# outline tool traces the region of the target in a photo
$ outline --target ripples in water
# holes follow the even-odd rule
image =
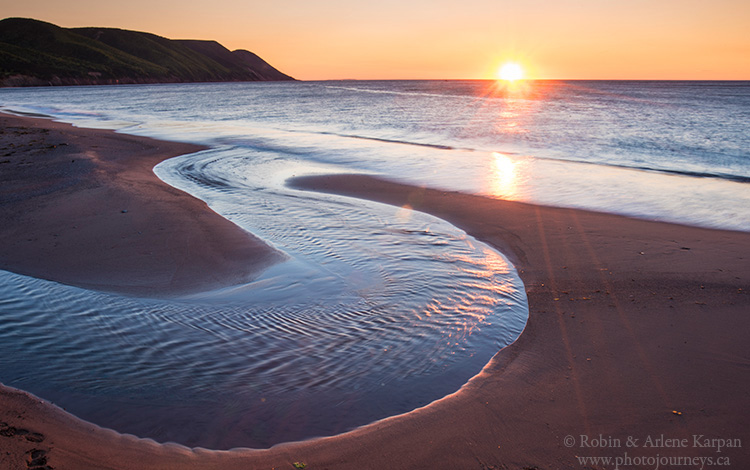
[[[36,393],[97,424],[146,437],[211,448],[262,447],[285,441],[332,434],[416,408],[456,391],[498,351],[519,335],[527,318],[525,293],[513,269],[501,255],[438,218],[373,203],[285,189],[281,183],[289,164],[273,154],[226,147],[173,159],[156,168],[161,178],[206,200],[216,211],[286,252],[290,260],[272,267],[252,283],[171,300],[141,299],[88,291],[0,271],[0,352],[6,359],[0,367],[2,382]]]

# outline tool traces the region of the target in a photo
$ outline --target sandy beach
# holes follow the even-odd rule
[[[0,248],[0,269],[91,289],[145,296],[168,296],[243,283],[283,256],[255,237],[213,212],[201,201],[161,182],[151,170],[156,164],[170,157],[202,150],[199,146],[124,135],[105,130],[83,129],[48,120],[0,114],[0,167],[3,183],[0,193],[0,235],[4,242]]]
[[[750,351],[746,345],[750,326],[750,234],[683,226],[578,210],[554,208],[415,187],[360,175],[302,177],[291,182],[296,188],[342,194],[427,212],[450,222],[505,254],[515,265],[526,287],[530,310],[527,327],[515,343],[499,352],[480,374],[455,393],[411,413],[389,418],[338,436],[284,444],[265,450],[210,451],[154,442],[100,428],[30,394],[7,387],[0,388],[0,469],[285,469],[303,462],[308,469],[578,469],[661,468],[701,467],[750,468],[750,432],[745,422],[750,414]],[[198,149],[190,146],[73,127],[45,120],[2,116],[2,183],[0,268],[79,286],[139,295],[167,295],[241,282],[280,258],[276,252],[211,211],[203,203],[158,181],[150,169],[162,159]],[[612,462],[581,461],[580,457],[611,457]],[[682,459],[683,465],[664,465],[661,458]]]

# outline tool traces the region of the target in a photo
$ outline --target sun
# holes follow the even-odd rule
[[[507,62],[501,66],[498,70],[497,75],[499,79],[511,82],[522,79],[524,76],[524,72],[522,68],[518,63],[512,62]]]

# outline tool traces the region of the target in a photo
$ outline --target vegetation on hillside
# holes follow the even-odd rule
[[[0,86],[68,85],[83,84],[243,81],[274,80],[293,80],[250,52],[242,50],[232,52],[214,41],[173,40],[148,33],[109,28],[62,28],[52,24],[32,19],[8,18],[0,22]]]

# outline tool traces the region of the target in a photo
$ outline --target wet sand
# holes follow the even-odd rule
[[[210,210],[205,203],[162,182],[151,170],[157,163],[171,157],[201,150],[199,146],[124,135],[105,130],[83,129],[48,120],[0,114],[0,172],[2,179],[0,190],[0,269],[86,288],[145,296],[168,296],[244,283],[283,256],[260,240]]]
[[[746,346],[750,325],[750,234],[681,226],[570,209],[558,209],[414,187],[361,176],[340,175],[302,178],[292,182],[296,187],[367,198],[394,205],[394,211],[406,206],[441,217],[502,251],[515,264],[526,287],[530,308],[528,326],[517,341],[497,354],[484,370],[456,393],[413,412],[389,418],[339,436],[279,445],[267,450],[212,451],[159,444],[99,428],[29,394],[5,387],[0,389],[0,468],[111,469],[203,469],[294,468],[294,462],[304,462],[308,469],[506,469],[615,468],[615,464],[580,462],[576,458],[596,456],[633,459],[665,457],[726,459],[724,468],[750,468],[750,432],[745,422],[750,413],[750,349]],[[625,468],[657,468],[646,462]]]

